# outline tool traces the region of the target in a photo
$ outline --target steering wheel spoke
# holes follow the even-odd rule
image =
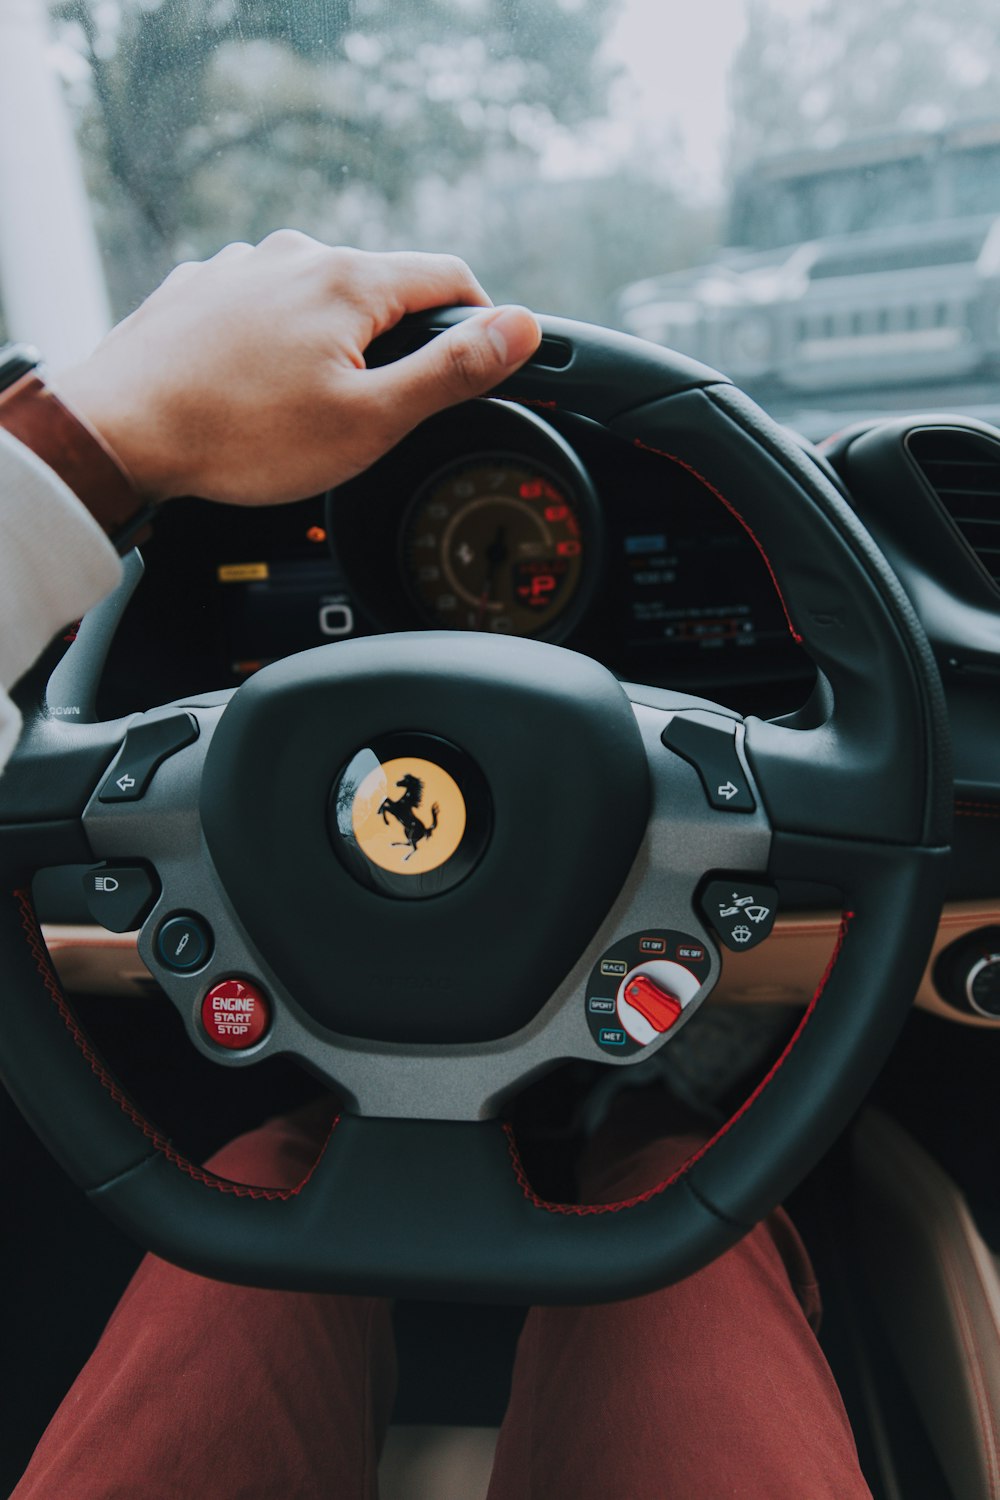
[[[738,950],[762,940],[773,924],[773,895],[764,884],[770,839],[768,823],[742,756],[742,724],[729,712],[693,698],[633,688],[631,708],[645,754],[650,790],[650,812],[630,869],[598,930],[523,1026],[467,1047],[355,1036],[323,1025],[256,943],[228,897],[204,837],[200,811],[204,767],[222,711],[219,705],[169,706],[133,722],[125,743],[90,800],[83,822],[98,864],[88,877],[91,910],[103,924],[120,930],[142,924],[139,953],[181,1013],[193,1042],[205,1055],[226,1066],[246,1067],[275,1052],[297,1057],[339,1089],[359,1113],[380,1117],[478,1119],[494,1116],[517,1086],[565,1057],[632,1065],[665,1043],[688,1022],[719,978],[717,942]],[[400,1058],[408,1063],[401,1087]]]
[[[0,864],[10,884],[44,866],[88,861],[92,856],[80,821],[88,798],[121,744],[125,731],[125,721],[81,725],[65,720],[38,714],[26,718],[22,736],[0,779]]]

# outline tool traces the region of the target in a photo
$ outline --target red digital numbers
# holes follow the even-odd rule
[[[582,548],[579,540],[571,538],[558,542],[556,549],[558,556],[567,558],[578,556],[581,552]]]
[[[563,519],[568,512],[562,492],[550,482],[541,478],[534,478],[522,482],[519,487],[519,494],[521,498],[529,500],[546,499],[562,507],[562,514],[558,516],[552,516],[546,511],[547,519]]]

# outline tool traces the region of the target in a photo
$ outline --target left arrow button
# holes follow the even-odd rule
[[[103,803],[137,800],[143,796],[154,773],[162,761],[196,739],[199,732],[197,720],[189,712],[176,712],[166,716],[134,724],[127,730],[123,746],[100,790],[99,800]]]

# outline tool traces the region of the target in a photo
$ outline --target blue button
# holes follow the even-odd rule
[[[155,947],[158,958],[168,968],[177,973],[191,972],[201,967],[208,959],[212,946],[212,934],[206,923],[194,914],[183,914],[171,918],[164,922],[157,933]]]
[[[601,1045],[608,1046],[623,1046],[626,1041],[626,1034],[623,1030],[611,1028],[600,1028],[598,1039]]]

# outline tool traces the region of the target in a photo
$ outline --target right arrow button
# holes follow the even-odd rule
[[[699,774],[711,806],[716,809],[735,812],[753,812],[756,805],[745,773],[736,750],[736,721],[717,717],[713,722],[675,714],[661,734],[662,743],[695,767]]]

